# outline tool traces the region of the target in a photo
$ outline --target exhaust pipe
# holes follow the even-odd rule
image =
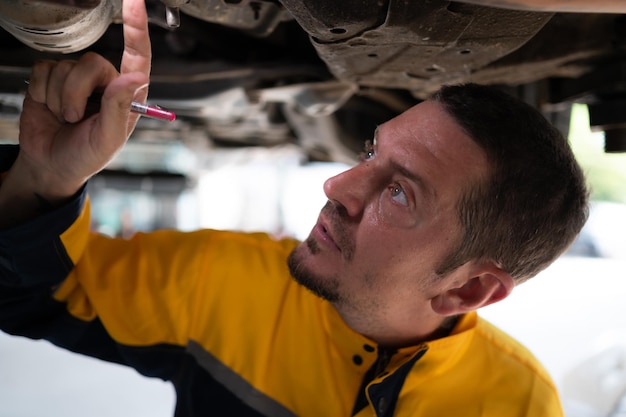
[[[121,17],[121,0],[48,0],[41,2],[25,0],[1,0],[0,5],[0,26],[19,40],[35,50],[65,54],[80,51],[91,45],[101,37],[113,21]]]

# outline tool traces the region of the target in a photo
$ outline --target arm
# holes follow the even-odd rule
[[[125,48],[119,75],[111,63],[94,54],[87,54],[78,61],[40,62],[34,65],[20,120],[19,152],[7,147],[1,148],[0,203],[0,327],[6,331],[33,337],[45,337],[53,340],[55,326],[64,326],[69,337],[77,336],[99,324],[68,318],[64,304],[52,298],[55,290],[72,270],[87,246],[89,231],[88,208],[85,204],[84,184],[93,175],[101,170],[122,147],[135,126],[138,116],[130,113],[130,100],[144,100],[147,93],[141,87],[146,84],[149,75],[151,54],[147,26],[147,18],[143,0],[125,0],[123,6]],[[83,120],[87,99],[95,89],[103,90],[100,112]],[[72,346],[71,340],[59,344]]]
[[[19,154],[9,170],[3,176],[0,188],[0,229],[7,229],[35,218],[66,203],[78,192],[88,179],[103,168],[122,147],[135,126],[138,116],[130,113],[130,102],[134,99],[144,101],[147,91],[140,88],[146,84],[149,76],[151,54],[145,7],[142,0],[123,1],[124,33],[125,47],[119,75],[113,65],[100,56],[90,53],[85,55],[78,61],[39,61],[33,68],[20,120]],[[87,99],[95,89],[103,89],[101,112],[83,120]]]

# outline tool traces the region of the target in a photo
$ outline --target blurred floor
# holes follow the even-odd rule
[[[132,369],[67,352],[55,347],[47,342],[13,337],[0,332],[0,417],[173,417],[174,393],[170,384],[157,379],[145,378]]]

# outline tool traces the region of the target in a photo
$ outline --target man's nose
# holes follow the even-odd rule
[[[356,217],[361,215],[365,207],[368,195],[372,186],[372,179],[368,177],[368,171],[363,163],[326,180],[323,187],[327,198],[335,204],[343,206],[350,217]]]

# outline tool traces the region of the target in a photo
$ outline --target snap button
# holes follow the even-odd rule
[[[387,410],[388,406],[388,402],[386,398],[387,397],[381,397],[378,401],[377,408],[378,406],[378,411],[380,414],[384,414]]]

